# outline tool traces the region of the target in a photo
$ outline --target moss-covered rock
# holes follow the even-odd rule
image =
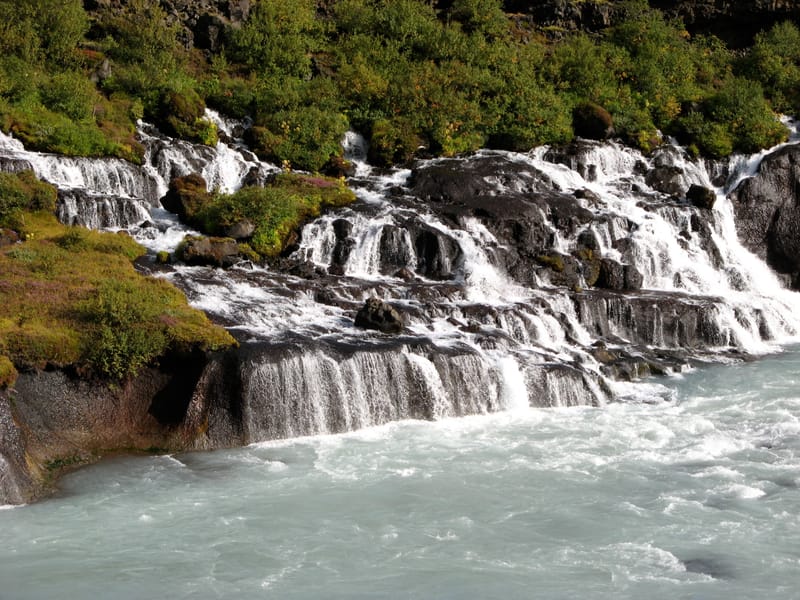
[[[196,220],[208,235],[221,235],[242,223],[248,223],[253,226],[248,244],[252,251],[265,258],[271,258],[280,255],[297,236],[298,229],[310,219],[317,217],[327,208],[343,206],[355,201],[356,196],[346,185],[343,179],[336,179],[319,175],[308,175],[292,173],[282,173],[276,177],[265,187],[245,187],[233,194],[219,194],[196,215]]]
[[[589,139],[600,140],[604,140],[613,136],[615,132],[612,115],[605,108],[593,102],[582,102],[576,106],[573,112],[573,128],[576,136]]]
[[[181,91],[171,90],[167,91],[161,96],[157,113],[154,115],[161,130],[168,135],[202,143],[208,145],[215,145],[218,140],[216,126],[205,118],[205,103],[195,90],[189,88]]]
[[[69,367],[110,379],[124,379],[157,360],[171,349],[182,348],[216,349],[236,344],[226,331],[211,324],[203,313],[190,307],[184,295],[166,281],[144,277],[135,271],[132,261],[144,253],[144,249],[128,236],[67,227],[58,223],[52,213],[28,212],[24,214],[27,241],[0,249],[0,272],[4,273],[0,287],[0,356],[5,356],[17,370],[38,370],[50,367]]]
[[[161,200],[162,205],[165,209],[178,215],[181,220],[194,225],[198,215],[204,207],[211,203],[213,199],[213,195],[207,191],[207,185],[205,179],[197,173],[184,176],[175,177],[170,182],[167,194]]]

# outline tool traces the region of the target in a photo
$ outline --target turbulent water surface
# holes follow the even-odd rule
[[[266,443],[232,451],[110,460],[64,478],[59,496],[35,505],[0,511],[0,598],[84,598],[99,594],[115,598],[725,598],[796,598],[800,558],[800,403],[796,375],[800,367],[800,351],[795,349],[754,362],[705,368],[656,384],[640,384],[627,390],[630,401],[594,408],[519,409],[492,415],[429,422],[405,421],[352,433]]]

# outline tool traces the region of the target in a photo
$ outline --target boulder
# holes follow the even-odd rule
[[[764,260],[776,271],[785,275],[796,289],[800,289],[800,147],[790,146],[777,151],[763,160],[756,175],[742,182],[739,187],[730,194],[736,217],[737,234],[744,246]]]
[[[0,247],[11,245],[17,243],[20,239],[19,233],[11,229],[4,229],[0,228]]]
[[[224,232],[224,236],[238,240],[250,238],[255,231],[256,227],[249,219],[243,219],[236,222],[232,225],[226,228]]]
[[[372,329],[380,331],[384,333],[393,334],[402,332],[404,325],[404,321],[402,316],[398,311],[388,304],[377,298],[374,297],[367,300],[364,305],[358,312],[355,319],[355,326],[368,329]]]
[[[351,252],[356,242],[350,235],[354,225],[347,219],[340,218],[333,221],[333,227],[336,241],[332,252],[331,263],[329,270],[330,274],[343,275],[345,271],[345,266],[349,258]]]
[[[584,102],[575,107],[573,111],[573,128],[577,137],[595,140],[603,140],[611,138],[615,135],[615,131],[611,114],[604,108],[592,102]]]
[[[687,192],[686,197],[695,207],[708,210],[712,209],[716,201],[716,195],[715,191],[707,187],[695,184],[692,184]]]
[[[205,180],[201,175],[194,173],[173,178],[170,182],[167,194],[161,198],[161,204],[165,209],[178,215],[181,220],[190,222],[201,208],[213,198],[207,190],[207,185]]]
[[[686,181],[686,175],[684,171],[681,167],[669,165],[661,165],[654,168],[649,171],[645,178],[647,185],[658,191],[668,195],[680,197],[684,196],[687,190]]]
[[[236,240],[230,238],[198,237],[187,236],[177,250],[178,258],[191,265],[208,265],[222,267],[228,267],[238,262],[239,249]]]
[[[643,282],[643,276],[634,265],[624,265],[610,258],[604,258],[600,260],[599,275],[595,285],[600,288],[619,291],[626,290],[636,290],[641,289]]]

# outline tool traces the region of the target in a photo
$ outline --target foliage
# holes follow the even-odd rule
[[[301,78],[308,78],[311,73],[310,53],[318,49],[322,45],[321,24],[316,18],[316,2],[312,0],[299,0],[292,2],[285,2],[278,0],[262,0],[255,5],[247,22],[242,27],[232,31],[230,53],[231,58],[246,65],[252,69],[266,75],[284,75]]]
[[[18,373],[10,359],[4,355],[0,355],[0,390],[5,388],[12,387],[16,381]]]
[[[24,227],[24,211],[39,210],[54,211],[57,197],[56,189],[52,185],[39,181],[31,170],[18,173],[0,173],[0,227],[6,227],[22,231]]]
[[[597,35],[578,33],[547,41],[504,12],[502,0],[454,0],[442,3],[419,0],[303,0],[291,3],[268,0],[254,1],[248,20],[223,32],[224,48],[203,54],[186,48],[181,26],[158,0],[135,0],[101,5],[88,16],[79,0],[0,1],[0,126],[33,148],[72,155],[115,156],[140,161],[143,152],[133,136],[136,119],[144,117],[170,135],[212,145],[218,140],[215,126],[203,117],[206,104],[237,118],[251,117],[254,125],[247,140],[261,157],[299,169],[318,170],[332,157],[341,157],[340,138],[352,126],[370,138],[372,159],[381,164],[404,161],[420,153],[454,155],[486,145],[522,150],[538,144],[566,142],[573,137],[575,108],[592,103],[609,112],[618,136],[647,151],[660,142],[659,131],[679,137],[698,151],[720,156],[733,151],[758,148],[782,138],[771,111],[797,112],[800,107],[800,30],[789,22],[758,35],[751,50],[735,55],[713,36],[691,36],[680,21],[670,20],[643,0],[617,2],[617,25]],[[734,88],[740,84],[751,92],[739,94]]]
[[[131,261],[145,251],[127,235],[103,233],[59,225],[52,214],[44,212],[24,213],[28,241],[0,250],[0,271],[4,274],[0,286],[0,355],[8,358],[17,370],[73,365],[103,377],[121,379],[133,374],[171,349],[192,346],[213,349],[228,346],[234,343],[226,331],[211,324],[204,314],[189,307],[183,294],[164,281],[145,278],[134,271]]]
[[[249,249],[264,257],[275,257],[284,250],[292,234],[308,220],[317,216],[326,208],[347,205],[355,200],[355,195],[341,180],[317,175],[313,176],[291,173],[282,173],[267,187],[246,187],[230,195],[218,194],[211,203],[202,205],[196,214],[187,216],[194,222],[200,223],[205,232],[214,235],[244,219],[251,221],[255,226],[255,231],[248,245]]]
[[[742,71],[745,76],[762,84],[774,108],[780,112],[796,114],[800,111],[800,30],[795,23],[787,21],[776,25],[771,29],[756,36],[753,47],[743,61]]]

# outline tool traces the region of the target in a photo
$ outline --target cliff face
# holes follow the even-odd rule
[[[649,0],[649,6],[663,11],[667,16],[682,18],[691,33],[710,33],[719,37],[732,47],[742,47],[750,44],[755,34],[783,20],[800,20],[800,2],[792,0],[755,0],[751,2],[735,2],[724,0],[687,0],[676,2],[661,0]],[[503,8],[508,12],[522,15],[535,26],[549,28],[556,31],[570,31],[581,30],[595,32],[611,25],[621,3],[617,1],[601,0],[578,1],[574,0],[544,0],[540,1],[506,0]]]
[[[236,445],[241,443],[241,435],[231,427],[230,406],[221,407],[229,396],[225,389],[228,383],[223,371],[226,360],[224,356],[209,357],[200,352],[164,361],[160,368],[148,368],[122,385],[83,380],[61,371],[21,373],[14,390],[0,391],[0,504],[30,502],[49,492],[58,476],[65,470],[95,461],[106,454],[120,452],[162,452]]]
[[[800,290],[800,215],[800,150],[795,146],[789,146],[778,151],[764,160],[755,176],[746,180],[730,196],[735,208],[738,234],[743,244],[752,252],[764,260],[777,272],[783,275],[786,283],[795,289]]]
[[[792,0],[754,0],[750,2],[735,2],[724,0],[705,0],[674,2],[659,0],[650,0],[650,5],[663,11],[669,15],[682,17],[690,31],[714,34],[726,42],[732,47],[744,47],[751,43],[755,34],[783,20],[800,20],[800,2]]]

